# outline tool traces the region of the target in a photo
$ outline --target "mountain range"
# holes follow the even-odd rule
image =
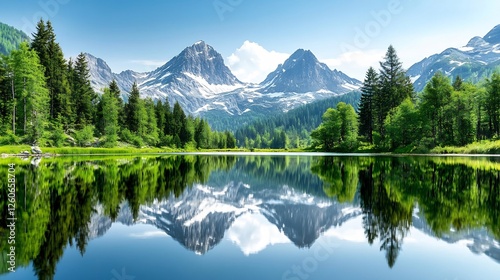
[[[116,80],[122,92],[122,98],[126,100],[133,83],[137,82],[142,95],[157,100],[168,100],[172,106],[174,102],[179,102],[186,112],[206,118],[211,123],[225,123],[225,128],[233,128],[258,118],[282,112],[319,100],[359,90],[362,83],[337,70],[332,70],[325,64],[320,62],[311,51],[300,49],[296,51],[274,71],[268,74],[265,80],[258,84],[244,83],[234,76],[224,62],[223,58],[215,49],[201,40],[183,50],[180,54],[174,57],[164,65],[151,72],[141,73],[129,70],[114,74],[105,61],[90,54],[86,54],[90,70],[92,87],[99,93],[104,87],[108,86],[111,80]],[[413,82],[416,91],[421,91],[436,72],[440,71],[451,78],[459,75],[466,81],[477,82],[490,75],[496,70],[500,69],[500,25],[498,25],[482,37],[476,36],[463,47],[452,47],[426,58],[410,67],[407,71]],[[20,41],[28,37],[19,35],[15,30],[9,33],[16,34]]]
[[[474,83],[478,82],[482,79],[490,76],[496,70],[500,70],[500,25],[497,25],[483,37],[476,36],[469,41],[466,46],[458,48],[449,48],[440,53],[426,58],[410,67],[407,72],[414,83],[414,87],[416,91],[421,91],[434,74],[439,71],[452,78],[458,75],[463,79]]]
[[[113,73],[105,61],[90,54],[86,54],[90,69],[92,86],[98,92],[108,85],[110,80],[115,79],[123,93],[124,100],[134,81],[138,83],[143,98],[149,97],[155,100],[163,100],[168,99],[169,103],[179,102],[188,113],[202,116],[209,119],[231,118],[250,119],[275,113],[284,112],[305,104],[333,96],[340,95],[359,89],[361,82],[348,76],[338,70],[332,70],[326,65],[318,60],[311,51],[300,49],[294,53],[262,82],[258,84],[245,83],[238,80],[224,63],[222,56],[209,45],[202,40],[188,47],[164,65],[151,72],[145,73],[139,73],[132,71],[125,71],[118,74]]]
[[[161,100],[168,99],[170,103],[178,101],[190,114],[204,116],[209,122],[217,120],[230,118],[232,123],[241,124],[256,118],[289,110],[314,101],[359,90],[362,83],[337,70],[331,70],[326,64],[319,62],[311,51],[299,49],[267,76],[265,80],[258,84],[243,83],[236,78],[225,64],[221,55],[203,41],[199,41],[183,51],[164,65],[149,73],[137,73],[129,70],[115,75],[104,61],[87,54],[87,58],[91,63],[92,80],[94,88],[98,91],[108,84],[111,77],[117,80],[123,92],[127,92],[136,80],[143,96]],[[421,91],[434,74],[439,71],[452,78],[458,75],[467,81],[476,82],[490,75],[500,67],[500,24],[482,37],[477,36],[471,39],[466,46],[459,48],[449,48],[440,53],[426,58],[410,67],[407,72],[413,81],[416,92]]]

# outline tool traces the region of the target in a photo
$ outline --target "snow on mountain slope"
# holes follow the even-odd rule
[[[436,54],[422,60],[408,69],[407,73],[412,79],[416,91],[422,91],[426,84],[432,77],[435,73],[439,71],[450,77],[460,76],[465,80],[473,82],[477,82],[491,73],[492,71],[500,66],[500,25],[499,24],[483,37],[475,37],[470,40],[466,46],[459,48],[449,48],[439,54]]]
[[[203,41],[199,41],[184,50],[164,65],[149,73],[139,73],[129,70],[115,75],[103,60],[87,54],[91,75],[92,85],[95,90],[99,92],[113,79],[117,81],[125,100],[134,82],[137,82],[143,98],[149,97],[155,100],[168,100],[172,106],[174,102],[179,102],[183,109],[190,114],[204,116],[210,112],[210,117],[217,118],[226,118],[245,115],[257,116],[287,111],[296,107],[318,100],[350,92],[359,88],[362,83],[336,70],[331,70],[324,64],[319,62],[311,51],[298,50],[287,60],[260,85],[243,83],[236,78],[225,64],[221,55]]]

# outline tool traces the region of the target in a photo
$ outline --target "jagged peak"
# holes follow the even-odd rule
[[[485,41],[491,44],[499,44],[500,42],[500,24],[498,25],[497,25],[491,30],[483,37],[484,41]]]

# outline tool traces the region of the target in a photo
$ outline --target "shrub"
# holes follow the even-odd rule
[[[91,146],[91,144],[94,138],[94,126],[90,125],[88,125],[82,128],[82,129],[75,132],[75,140],[78,146],[85,147]]]

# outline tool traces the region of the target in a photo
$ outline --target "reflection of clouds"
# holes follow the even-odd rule
[[[366,242],[366,239],[363,227],[362,226],[362,217],[356,217],[356,218],[345,223],[340,226],[341,227],[332,228],[325,232],[324,235],[326,237],[334,237],[342,240],[359,243],[362,243]]]
[[[152,231],[147,231],[140,233],[133,233],[129,235],[134,238],[143,239],[159,237],[164,237],[168,236],[167,233],[164,232],[159,230],[156,230]]]
[[[258,253],[270,245],[288,243],[291,241],[261,214],[244,214],[238,218],[227,232],[227,237],[234,243],[239,246],[243,253],[248,256],[248,255]]]

